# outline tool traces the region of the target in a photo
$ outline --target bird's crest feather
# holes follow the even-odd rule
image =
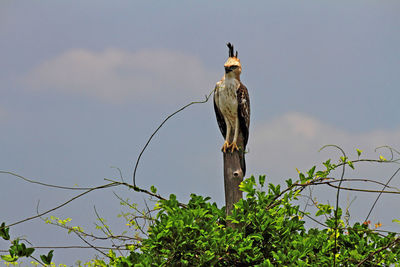
[[[229,42],[228,41],[227,46],[229,49],[229,57],[233,57],[237,58],[238,56],[238,52],[237,50],[235,55],[234,50],[234,46]]]
[[[227,46],[229,49],[229,57],[225,63],[224,66],[239,66],[240,68],[239,72],[241,72],[241,64],[239,59],[238,58],[238,51],[235,52],[234,50],[234,46],[229,42],[228,41]]]

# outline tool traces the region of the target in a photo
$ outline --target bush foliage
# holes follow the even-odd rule
[[[168,199],[159,197],[154,209],[135,216],[137,206],[124,201],[120,203],[133,211],[121,214],[128,222],[127,226],[134,227],[143,233],[141,237],[137,236],[126,243],[127,256],[119,256],[111,249],[104,259],[97,258],[86,264],[90,266],[113,266],[117,267],[142,266],[400,266],[400,239],[397,233],[384,233],[371,229],[368,222],[359,222],[349,225],[340,207],[328,204],[314,203],[317,210],[314,215],[300,210],[298,199],[304,189],[310,186],[332,182],[333,178],[329,178],[331,171],[346,166],[353,168],[355,163],[363,160],[349,161],[346,157],[342,157],[338,165],[332,164],[329,160],[324,163],[325,170],[317,172],[315,166],[304,174],[299,171],[299,179],[295,181],[287,180],[285,185],[265,184],[266,176],[261,176],[257,179],[253,176],[243,181],[240,186],[246,196],[238,202],[230,215],[226,217],[225,208],[210,202],[210,198],[192,194],[188,204],[181,204],[172,193]],[[33,249],[14,239],[8,254],[0,257],[5,261],[12,262],[21,257],[32,257]],[[319,221],[321,228],[305,228],[305,218]],[[0,228],[0,236],[6,240],[11,240],[8,227],[3,223]],[[53,250],[47,255],[40,255],[42,265],[52,264]],[[82,228],[68,227],[64,221],[61,226],[83,236]],[[141,227],[134,218],[141,218],[147,228]],[[151,186],[150,196],[156,196],[156,188]],[[99,218],[104,228],[111,233],[105,224],[103,219]],[[235,226],[228,227],[227,222]]]
[[[322,229],[315,228],[305,229],[304,217],[309,215],[301,212],[298,205],[294,204],[304,187],[326,180],[329,172],[338,167],[327,160],[325,171],[315,172],[315,166],[305,175],[299,172],[299,181],[286,180],[286,189],[282,191],[280,185],[268,184],[265,189],[265,176],[260,176],[257,185],[255,177],[244,180],[240,187],[247,195],[237,203],[231,215],[226,217],[224,208],[220,208],[214,203],[209,203],[209,198],[192,194],[187,206],[180,205],[175,196],[171,194],[168,200],[159,200],[157,215],[148,231],[148,237],[144,239],[136,250],[132,250],[128,257],[117,257],[111,251],[109,263],[98,261],[102,266],[399,266],[400,258],[399,239],[394,232],[384,235],[369,228],[369,222],[346,225],[342,215],[342,209],[326,204],[318,204],[317,216],[325,218]],[[226,227],[227,220],[233,222],[237,227]],[[353,163],[343,158],[343,164],[353,166]]]

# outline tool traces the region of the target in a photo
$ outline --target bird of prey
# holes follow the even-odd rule
[[[247,88],[242,83],[240,79],[241,70],[242,70],[240,61],[238,58],[238,52],[234,53],[234,48],[231,43],[227,43],[229,50],[229,57],[224,65],[225,69],[225,73],[221,80],[216,83],[214,94],[214,108],[219,128],[225,140],[221,150],[225,153],[229,152],[233,153],[236,149],[240,153],[241,167],[244,175],[246,170],[244,155],[249,135],[250,113],[250,102]]]

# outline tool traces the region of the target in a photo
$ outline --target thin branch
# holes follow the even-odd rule
[[[125,182],[123,178],[122,172],[120,168],[119,167],[115,167],[113,166],[110,168],[114,168],[118,170],[120,178],[122,182]]]
[[[302,215],[310,219],[318,224],[327,228],[329,228],[329,226],[319,221],[306,213],[301,211],[298,212],[302,213]]]
[[[95,214],[97,218],[101,223],[103,226],[106,230],[102,230],[104,234],[108,237],[110,236],[114,236],[112,232],[110,230],[108,226],[104,223],[104,219],[100,217],[100,216],[97,211],[95,205],[94,208]]]
[[[136,210],[135,206],[128,202],[127,200],[130,200],[128,199],[126,200],[124,199],[116,193],[113,191],[113,193],[120,201],[121,202],[128,206],[129,208],[134,209]]]
[[[31,246],[31,248],[38,249],[91,249],[93,248],[89,246],[75,245],[72,245],[68,246]],[[116,249],[123,250],[130,250],[127,248],[126,247],[125,243],[124,245],[114,246],[112,247],[96,246],[98,249],[109,250],[118,250]],[[9,250],[0,250],[0,252],[4,253],[5,252],[9,252]]]
[[[125,200],[117,194],[113,192],[115,196],[119,199],[121,203],[123,203],[140,215],[135,214],[131,213],[122,213],[126,220],[130,222],[134,220],[137,231],[138,230],[144,235],[148,237],[148,235],[143,229],[145,228],[146,224],[150,225],[152,221],[156,220],[152,217],[151,213],[157,210],[150,210],[145,199],[144,200],[145,205],[147,210],[140,211],[135,205],[133,205],[126,200]],[[132,217],[130,218],[126,218],[128,214]],[[140,225],[139,220],[140,219],[143,221]]]
[[[304,207],[303,213],[306,213],[306,211],[308,207],[308,206],[312,206],[308,204],[310,203],[309,202],[312,197],[313,186],[312,188],[311,186],[307,189],[309,189],[309,197],[308,197]]]
[[[396,187],[387,185],[387,184],[377,181],[371,179],[359,178],[345,178],[341,181],[346,182],[362,182],[373,183],[384,186],[386,185],[386,188],[390,188],[396,190],[400,192],[400,189]],[[340,180],[337,180],[334,178],[329,177],[329,179],[330,179],[334,180],[329,182],[331,183],[336,182],[340,182]]]
[[[272,200],[270,205],[266,207],[267,210],[272,208],[280,204],[281,202],[281,200],[277,200],[281,197],[287,192],[292,190],[297,191],[298,191],[298,193],[302,192],[305,188],[309,186],[314,185],[324,184],[324,182],[321,182],[327,178],[321,178],[321,177],[316,179],[308,181],[305,183],[294,183],[289,187],[282,191],[280,194],[276,195],[274,199]],[[296,190],[295,187],[298,187]]]
[[[31,217],[29,217],[11,224],[5,226],[2,228],[7,228],[18,224],[23,223],[27,221],[41,217],[47,214],[60,208],[65,206],[71,202],[95,190],[102,189],[110,187],[116,186],[119,184],[117,183],[110,183],[108,184],[92,188],[78,195],[59,205],[46,211]]]
[[[395,172],[390,178],[384,186],[374,202],[365,220],[363,221],[367,221],[375,206],[377,202],[387,186],[391,181],[397,174],[400,170],[400,168],[398,168]]]
[[[112,235],[104,237],[95,236],[95,235],[87,233],[82,230],[78,230],[70,226],[57,223],[58,222],[54,223],[53,221],[49,221],[42,217],[39,213],[39,205],[40,201],[39,200],[36,208],[36,212],[45,223],[60,227],[66,229],[70,232],[72,231],[81,233],[82,235],[93,238],[95,240],[110,240],[114,244],[112,240],[116,239],[122,242],[124,241],[133,240],[138,240],[140,239],[129,237],[130,236],[118,235],[119,236]],[[26,241],[29,243],[28,239]],[[120,247],[118,246],[114,245],[116,246],[114,247]]]
[[[45,267],[46,265],[41,262],[41,261],[37,259],[33,256],[32,255],[29,257],[33,259],[40,264]]]
[[[399,243],[400,243],[400,237],[397,238],[392,241],[392,242],[381,248],[368,254],[368,256],[366,257],[361,261],[357,264],[357,266],[361,266],[363,264],[368,260],[374,256],[376,254],[393,246]]]
[[[123,185],[138,192],[141,192],[156,198],[160,200],[167,200],[167,199],[158,194],[153,193],[145,189],[140,188],[134,185],[129,184],[124,182],[120,182],[109,179],[105,179],[103,180],[109,181],[115,183],[113,184]],[[182,203],[178,202],[178,205],[184,208],[187,208],[187,205]]]
[[[94,210],[96,215],[98,219],[101,223],[104,226],[100,228],[105,235],[105,236],[110,237],[114,236],[110,229],[109,228],[104,222],[104,219],[100,217],[97,211],[95,206],[94,205]],[[116,245],[113,240],[113,238],[110,239],[110,240],[114,247]],[[123,256],[122,252],[118,249],[117,249],[121,256]],[[105,228],[106,230],[103,229]]]
[[[152,139],[162,126],[172,117],[178,113],[182,111],[188,107],[194,104],[200,104],[208,102],[209,99],[211,95],[214,91],[214,88],[209,94],[205,96],[205,100],[201,101],[194,101],[184,106],[171,114],[164,119],[163,121],[151,135],[141,151],[136,161],[136,162],[133,174],[133,184],[135,188],[136,186],[136,174],[138,166],[140,160],[142,155],[151,141]]]
[[[356,159],[358,160],[353,160],[350,162],[355,163],[363,163],[361,162],[372,163],[389,164],[391,163],[398,164],[400,165],[400,159],[391,160],[371,159]],[[342,166],[342,165],[346,165],[349,163],[345,162],[341,162],[336,165],[336,168]]]
[[[155,220],[154,219],[152,216],[152,213],[154,210],[155,209],[151,210],[148,205],[146,200],[144,198],[144,203],[147,210],[147,212],[143,214],[148,215],[151,217],[147,219],[151,222]]]
[[[319,210],[322,210],[318,207],[318,203],[315,202],[313,198],[312,200],[312,195],[307,196],[305,195],[298,195],[304,197],[304,198],[308,198],[309,201],[310,199],[312,203],[313,204],[308,206],[312,206]],[[329,219],[327,215],[328,214],[323,213],[325,214],[323,214],[326,220],[328,220]],[[317,222],[318,221],[315,219],[316,220],[312,219]],[[304,211],[303,214],[306,214]],[[319,222],[318,222],[318,223],[323,224]],[[311,218],[311,216],[308,217]]]
[[[359,178],[361,179],[355,178],[345,178],[341,180],[344,182],[364,182],[373,183],[384,186],[385,184],[380,182],[369,179],[365,179]],[[328,177],[323,179],[326,181],[323,181],[313,182],[312,185],[322,185],[326,184],[330,185],[335,188],[339,188],[330,184],[334,183],[338,183],[341,181],[339,180],[335,180],[337,179],[332,177]],[[350,188],[340,187],[340,189],[351,190],[355,191],[368,192],[378,193],[382,191],[380,190],[370,190],[362,189]],[[400,194],[400,189],[396,187],[386,185],[388,186],[385,187],[396,190],[397,191],[385,191],[382,193],[389,193]],[[309,184],[295,184],[298,186],[306,186]]]
[[[339,202],[340,190],[341,184],[342,184],[345,172],[345,168],[346,164],[343,164],[342,169],[342,171],[338,188],[337,189],[336,198],[335,217],[335,229],[334,250],[333,261],[334,259],[333,266],[335,267],[336,265],[337,242],[338,219]],[[320,151],[328,147],[332,147],[336,148],[342,152],[344,158],[343,163],[346,163],[346,159],[347,159],[346,155],[343,149],[336,145],[324,145],[320,150]]]
[[[343,190],[352,191],[362,192],[371,193],[379,193],[396,194],[400,194],[400,192],[398,191],[389,191],[375,190],[363,189],[357,188],[341,187],[331,184],[330,180],[319,184],[326,184],[334,188]]]
[[[105,240],[116,239],[120,241],[126,241],[136,240],[143,241],[140,239],[128,236],[123,235],[111,236],[102,237],[82,231],[69,226],[56,223],[55,223],[51,221],[46,221],[44,218],[40,217],[40,218],[48,224],[63,228],[71,232],[73,231],[81,233],[84,236],[90,237],[94,239],[95,240]]]
[[[93,189],[90,187],[70,187],[55,185],[45,183],[36,181],[31,179],[29,179],[21,175],[8,171],[4,171],[0,170],[0,174],[7,174],[21,179],[27,182],[40,185],[47,187],[55,188],[59,189],[72,190],[88,190]]]
[[[398,154],[399,156],[400,154],[400,152],[393,148],[389,146],[385,145],[384,146],[380,146],[376,148],[375,149],[375,153],[378,149],[385,148],[389,150],[391,154],[391,159],[389,160],[393,160],[394,158],[394,152]]]
[[[83,241],[92,248],[99,252],[108,258],[109,256],[98,248],[94,246],[91,244],[81,236],[78,232],[74,231],[75,234]]]

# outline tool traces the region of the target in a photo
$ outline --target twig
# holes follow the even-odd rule
[[[103,233],[104,233],[106,237],[110,237],[114,236],[110,229],[109,228],[104,222],[104,219],[100,217],[97,211],[95,206],[94,205],[94,210],[97,217],[100,222],[104,226],[100,228]],[[110,240],[114,247],[116,245],[113,240],[113,238],[110,239]],[[117,248],[117,249],[121,256],[123,256],[122,252]],[[106,230],[102,229],[105,228]]]
[[[158,127],[151,135],[141,151],[136,161],[136,162],[133,174],[133,184],[135,188],[136,186],[136,173],[138,166],[140,160],[142,155],[151,141],[154,136],[165,123],[172,117],[183,110],[190,106],[194,104],[199,104],[208,102],[209,99],[211,95],[214,91],[214,88],[209,94],[205,96],[205,100],[201,101],[194,101],[184,106],[171,114],[165,118],[161,124]]]
[[[88,187],[71,187],[55,185],[44,183],[29,179],[21,175],[8,171],[4,171],[0,170],[0,174],[7,174],[21,179],[27,182],[40,185],[47,187],[55,188],[59,189],[72,190],[89,190],[92,188]]]
[[[37,259],[33,256],[32,255],[29,257],[33,259],[40,264],[45,267],[46,265],[41,262],[41,261]]]
[[[140,215],[129,213],[131,216],[131,218],[128,218],[123,214],[126,220],[130,221],[130,222],[134,220],[135,222],[136,229],[138,230],[144,235],[148,237],[148,235],[143,229],[145,228],[146,224],[151,224],[151,222],[155,220],[150,214],[156,210],[150,210],[145,199],[144,200],[145,205],[147,209],[147,211],[143,210],[144,211],[140,211],[135,205],[133,205],[126,200],[125,200],[117,194],[113,192],[115,196],[119,199],[121,203],[123,203]],[[139,224],[139,220],[140,218],[143,222],[144,223]]]
[[[308,207],[308,206],[312,206],[308,204],[310,203],[309,202],[312,197],[312,193],[313,189],[311,186],[307,189],[309,189],[309,197],[308,197],[304,207],[303,213],[306,213],[306,211]]]
[[[344,176],[345,172],[345,168],[346,164],[343,164],[342,169],[341,177],[340,180],[339,185],[337,189],[336,198],[335,217],[335,233],[334,238],[335,236],[334,242],[334,246],[333,265],[335,267],[336,266],[336,262],[337,244],[337,240],[338,220],[339,200],[340,192],[340,188],[343,181]],[[336,148],[342,152],[344,158],[343,163],[346,163],[346,159],[347,159],[346,155],[343,149],[336,145],[325,145],[318,151],[320,151],[328,147],[332,147]]]
[[[145,189],[140,188],[134,185],[129,184],[124,182],[120,182],[109,179],[104,179],[104,180],[113,182],[114,183],[119,185],[123,185],[130,188],[131,189],[135,190],[135,191],[144,193],[154,197],[160,200],[167,200],[167,199],[158,194],[153,193]],[[180,202],[178,202],[178,205],[184,208],[187,208],[187,205]]]
[[[357,188],[341,187],[331,184],[333,182],[329,181],[324,182],[319,184],[326,184],[334,188],[339,189],[350,191],[364,192],[369,193],[379,193],[396,194],[400,194],[400,192],[398,191],[389,191],[375,190],[363,189]]]
[[[58,224],[60,223],[55,223],[51,221],[48,221],[42,217],[40,217],[42,220],[48,224],[49,224],[60,227],[66,229],[70,232],[73,231],[78,232],[85,236],[93,238],[95,240],[102,240],[117,239],[121,241],[134,240],[138,240],[138,239],[131,237],[123,235],[121,235],[115,236],[115,235],[103,237],[97,236],[96,235],[87,233],[82,230],[78,230],[72,227],[66,225]],[[37,205],[37,214],[39,214],[38,207]]]
[[[366,257],[361,261],[357,264],[357,266],[361,266],[363,264],[372,257],[376,254],[393,246],[400,242],[400,237],[397,238],[392,241],[392,242],[381,248],[368,254],[368,256]]]
[[[91,244],[81,236],[78,232],[74,231],[75,234],[83,241],[92,248],[99,252],[108,258],[109,256],[98,248],[94,246]]]
[[[341,180],[344,182],[363,182],[374,183],[380,185],[385,186],[385,183],[384,183],[377,181],[369,179],[361,178],[345,178]],[[400,189],[396,187],[392,186],[388,186],[386,183],[386,188],[390,188],[398,191],[399,193],[400,191]],[[329,179],[332,179],[332,181],[329,181],[330,183],[339,182],[341,181],[334,178],[329,177]]]
[[[53,208],[41,213],[36,215],[16,222],[5,226],[2,228],[7,228],[18,224],[23,223],[27,221],[41,217],[68,204],[76,199],[77,199],[95,190],[102,189],[115,186],[119,184],[117,183],[110,183],[108,184],[92,188],[78,195],[59,205]],[[1,226],[0,229],[2,229]]]
[[[73,245],[69,246],[31,246],[31,248],[38,249],[92,249],[92,247],[88,246],[76,245]],[[114,250],[118,249],[123,250],[130,250],[127,248],[126,247],[125,243],[124,245],[114,246],[112,247],[96,246],[97,248],[107,250]],[[9,250],[0,250],[0,252],[4,253],[5,252],[9,252]]]
[[[313,204],[308,206],[313,206],[319,210],[321,209],[318,207],[318,203],[315,202],[314,199],[312,199],[312,195],[307,196],[305,195],[299,195],[303,197],[308,198],[308,201],[310,201],[310,199],[312,203]],[[326,220],[328,220],[329,219],[327,215],[328,214],[323,213],[325,214],[323,214]],[[303,214],[306,214],[304,211]],[[323,223],[317,222],[321,224]],[[309,218],[311,218],[310,216]]]
[[[118,170],[120,178],[122,182],[125,182],[123,178],[122,172],[120,168],[118,167],[111,166],[111,168],[114,168]]]
[[[389,164],[391,163],[398,164],[400,165],[400,158],[398,159],[389,160],[365,159],[361,159],[353,160],[350,162],[355,163],[364,163],[362,162],[371,163]],[[346,165],[349,163],[345,162],[341,162],[336,165],[336,168],[342,166],[342,165]]]
[[[306,213],[304,213],[301,211],[300,211],[303,215],[304,216],[310,219],[318,224],[327,228],[329,228],[329,226],[319,221]]]
[[[397,174],[400,170],[400,168],[398,168],[395,172],[390,178],[384,186],[374,202],[365,220],[363,221],[367,221],[375,206],[377,202],[387,186],[391,181]]]
[[[391,154],[391,159],[389,160],[393,160],[394,158],[394,153],[392,152],[398,153],[396,154],[400,155],[400,152],[393,148],[389,146],[385,145],[384,146],[380,146],[376,148],[375,147],[375,152],[379,149],[383,148],[387,148],[389,150]]]

